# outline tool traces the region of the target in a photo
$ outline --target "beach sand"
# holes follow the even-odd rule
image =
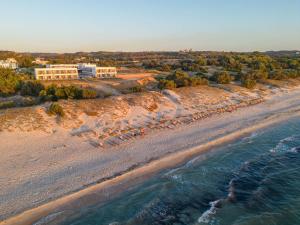
[[[300,109],[299,88],[283,89],[266,94],[262,103],[214,114],[210,116],[197,119],[194,114],[187,117],[187,121],[177,125],[159,129],[156,124],[152,132],[129,139],[116,144],[101,146],[98,141],[92,145],[93,136],[74,135],[74,129],[67,129],[61,121],[57,126],[54,120],[50,123],[45,114],[36,120],[45,121],[44,126],[26,132],[18,129],[11,131],[2,128],[0,143],[0,187],[1,193],[0,216],[2,220],[10,218],[1,224],[32,224],[36,222],[51,224],[56,218],[65,216],[75,208],[89,203],[106,201],[120,192],[143,180],[164,168],[172,167],[184,162],[203,151],[264,127],[297,115]],[[186,112],[184,104],[176,104],[176,112],[171,119],[178,118],[179,113],[184,118]],[[171,104],[187,96],[174,93],[166,93],[173,100],[165,103]],[[132,115],[139,116],[133,107],[130,118],[126,112],[122,120],[132,119]],[[86,123],[92,124],[96,121],[85,118],[81,118]],[[260,99],[255,95],[252,99]],[[11,217],[21,213],[18,217]]]

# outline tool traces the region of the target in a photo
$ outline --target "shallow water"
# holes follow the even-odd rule
[[[199,156],[182,166],[171,170],[165,171],[103,206],[95,206],[83,209],[63,224],[67,225],[115,225],[120,224],[135,225],[176,224],[199,225],[203,224],[220,225],[284,225],[291,225],[300,224],[300,119],[294,119],[284,123],[253,134],[247,137]]]

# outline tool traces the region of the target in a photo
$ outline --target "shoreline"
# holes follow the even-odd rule
[[[228,143],[256,131],[296,117],[300,115],[300,108],[293,111],[283,112],[279,115],[270,115],[260,120],[257,124],[238,130],[202,144],[201,145],[186,149],[173,153],[168,154],[160,159],[151,160],[143,165],[137,165],[136,168],[132,168],[120,175],[108,179],[97,184],[94,184],[77,192],[65,196],[24,212],[1,222],[0,225],[16,225],[43,224],[51,217],[55,217],[48,222],[52,223],[55,221],[57,222],[70,214],[80,207],[96,204],[103,204],[129,188],[143,181],[147,178],[151,177],[163,170],[178,166],[187,162],[196,156],[210,150],[223,144]]]
[[[167,127],[155,129],[144,136],[137,136],[125,141],[119,145],[114,145],[109,148],[100,146],[92,145],[89,139],[85,140],[81,135],[74,136],[65,129],[54,127],[55,131],[50,133],[37,131],[27,132],[14,131],[10,132],[1,132],[0,145],[0,152],[2,156],[0,160],[0,187],[1,191],[0,218],[1,224],[5,224],[10,220],[33,210],[81,192],[94,186],[111,182],[117,186],[113,190],[116,194],[133,186],[134,182],[139,182],[137,171],[143,170],[154,163],[162,163],[161,169],[178,166],[180,162],[171,158],[171,162],[167,163],[168,157],[180,156],[182,163],[203,151],[233,140],[252,131],[246,130],[251,128],[255,130],[272,124],[278,121],[285,120],[297,115],[300,110],[300,88],[296,87],[289,89],[276,89],[267,95],[261,96],[263,100],[260,104],[252,104],[231,110],[218,112],[218,106],[214,114],[213,107],[207,109],[208,117],[188,116],[188,121],[179,124],[171,129]],[[137,173],[135,181],[132,179],[118,186],[118,179],[128,173]],[[107,189],[109,185],[100,194],[103,200],[108,199],[113,195]],[[90,124],[98,123],[95,116],[94,119],[83,117]],[[61,217],[63,213],[49,215],[43,218]],[[90,203],[94,198],[79,201],[79,202]],[[183,107],[177,104],[177,110],[179,114]],[[137,115],[134,106],[131,113]],[[157,172],[148,171],[149,176]],[[162,108],[159,112],[169,113]],[[194,154],[187,153],[190,151],[194,152]]]

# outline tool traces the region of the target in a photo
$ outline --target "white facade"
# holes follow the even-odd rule
[[[96,73],[95,77],[98,78],[115,78],[117,74],[117,72],[116,67],[96,67]]]
[[[80,64],[53,64],[49,65],[48,64],[46,68],[36,68],[35,71],[35,78],[38,80],[60,80],[77,79],[86,77],[101,78],[112,78],[116,77],[117,73],[116,67],[97,67],[96,64],[82,63]]]
[[[79,76],[82,77],[86,77],[103,78],[112,78],[116,77],[117,73],[116,67],[97,67],[96,64],[77,64],[79,65],[78,70],[79,68]]]
[[[35,76],[36,80],[65,80],[78,79],[79,77],[77,68],[36,68],[35,71]]]
[[[13,58],[9,58],[5,60],[0,60],[0,67],[4,68],[13,69],[17,69],[18,67],[17,61]]]

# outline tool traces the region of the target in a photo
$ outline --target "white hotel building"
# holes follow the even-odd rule
[[[115,78],[117,74],[117,72],[116,67],[96,67],[96,71],[95,76],[97,78]]]
[[[16,69],[18,68],[18,64],[16,60],[13,58],[8,58],[5,60],[0,60],[0,66],[1,68]]]
[[[65,80],[78,79],[79,77],[77,68],[36,68],[35,71],[35,76],[36,80]]]
[[[47,65],[46,68],[36,68],[35,71],[35,76],[37,80],[63,80],[76,79],[89,77],[100,78],[112,78],[116,77],[117,71],[115,67],[98,67],[94,64],[90,64],[84,63],[86,64],[57,64]]]

